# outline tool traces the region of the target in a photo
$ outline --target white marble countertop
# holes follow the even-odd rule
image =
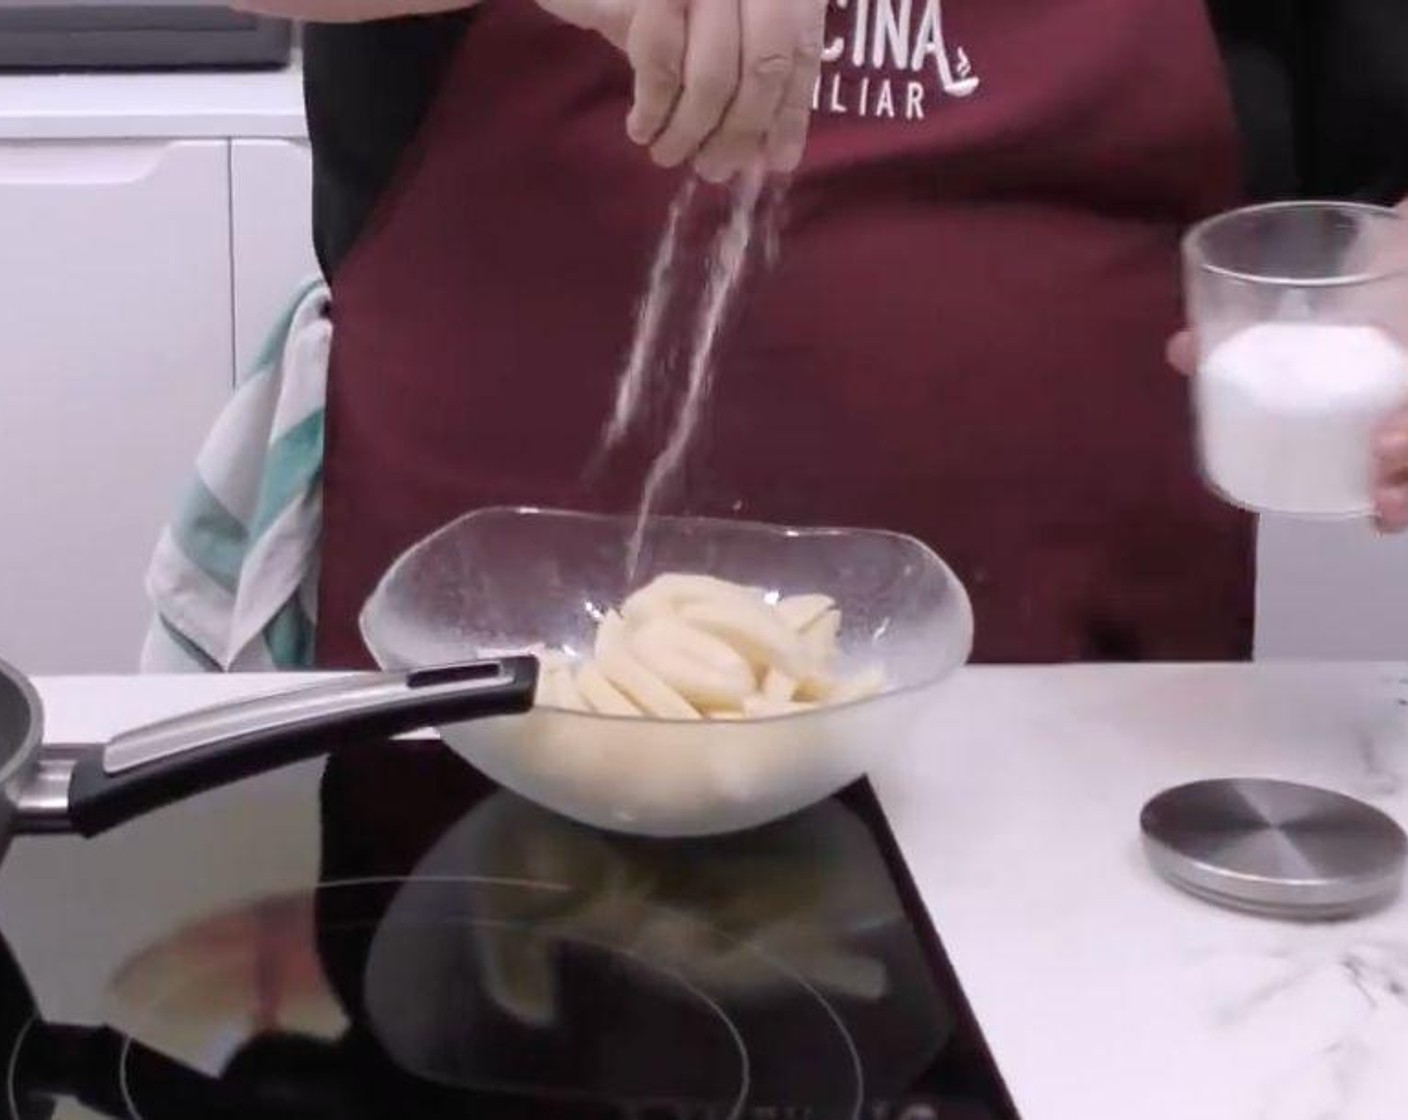
[[[1359,921],[1322,925],[1286,924],[1224,912],[1178,894],[1152,875],[1139,852],[1136,818],[1146,798],[1171,785],[1210,776],[1255,775],[1314,782],[1366,799],[1408,824],[1408,669],[1309,666],[970,669],[945,692],[924,728],[874,776],[881,800],[1025,1120],[1401,1120],[1408,1097],[1408,901]],[[278,678],[43,679],[51,741],[91,739],[146,719],[279,683]]]
[[[300,70],[296,66],[276,71],[17,73],[0,75],[0,140],[145,140],[234,137],[299,139],[307,137]]]

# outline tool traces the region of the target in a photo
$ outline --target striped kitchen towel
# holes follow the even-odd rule
[[[155,613],[140,657],[143,672],[206,672],[301,669],[312,665],[320,530],[324,411],[331,332],[326,285],[319,281],[306,284],[272,334],[253,371],[238,386],[204,443],[182,503],[158,541],[145,581]]]

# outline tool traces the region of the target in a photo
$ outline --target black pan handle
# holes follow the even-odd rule
[[[428,727],[527,712],[533,704],[538,674],[537,661],[530,657],[515,657],[410,672],[349,676],[332,682],[202,710],[118,735],[101,750],[84,751],[75,758],[46,760],[19,807],[18,826],[21,831],[75,831],[85,836],[94,836],[145,813],[234,781],[326,753],[344,742],[392,736]]]

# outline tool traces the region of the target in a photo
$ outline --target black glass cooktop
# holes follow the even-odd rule
[[[709,841],[659,842],[605,835],[567,822],[494,788],[439,745],[396,743],[352,748],[327,765],[320,794],[321,877],[318,885],[175,926],[110,980],[126,1011],[121,1028],[45,1022],[33,1009],[41,978],[24,976],[8,950],[0,960],[0,1038],[7,1055],[3,1115],[31,1120],[84,1101],[79,1116],[307,1120],[577,1118],[668,1120],[1015,1120],[1015,1113],[869,790],[863,786],[787,821],[749,834]]]

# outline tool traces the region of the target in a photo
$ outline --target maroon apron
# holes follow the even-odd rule
[[[952,563],[975,597],[979,660],[1223,659],[1249,652],[1252,606],[1251,523],[1205,494],[1194,469],[1184,384],[1163,366],[1163,341],[1180,323],[1177,242],[1184,225],[1236,200],[1234,122],[1201,0],[947,0],[940,28],[922,0],[856,0],[833,7],[812,143],[788,199],[780,259],[751,273],[721,349],[706,431],[674,510],[792,523],[877,526],[920,535]],[[355,621],[361,603],[396,554],[470,508],[512,503],[633,510],[646,451],[589,486],[582,485],[629,344],[634,310],[678,177],[657,171],[623,136],[630,80],[622,59],[604,44],[517,0],[485,4],[472,20],[398,180],[335,279],[319,646],[324,665],[366,664]],[[712,191],[705,204],[721,215],[728,196]]]

